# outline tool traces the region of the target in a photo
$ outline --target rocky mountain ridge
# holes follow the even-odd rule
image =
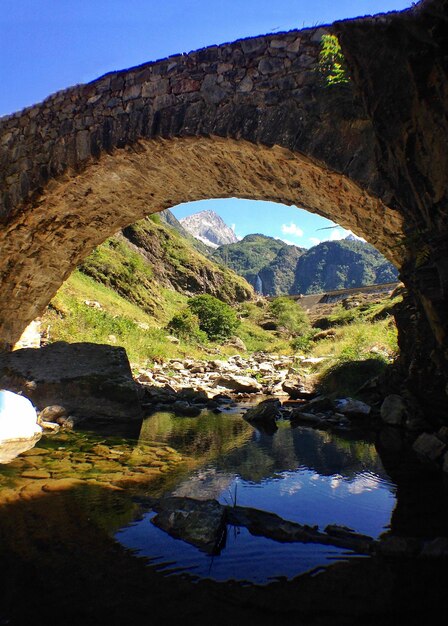
[[[234,232],[216,212],[207,210],[196,213],[181,219],[180,223],[182,227],[197,239],[206,245],[212,248],[217,248],[224,244],[236,243],[238,240]]]

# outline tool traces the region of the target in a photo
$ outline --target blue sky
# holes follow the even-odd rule
[[[0,0],[0,115],[8,114],[35,103],[60,89],[92,80],[109,71],[122,69],[175,54],[244,37],[329,23],[335,20],[406,8],[413,3],[407,0],[237,0]],[[241,236],[257,230],[305,246],[313,245],[309,238],[321,239],[338,236],[336,230],[318,231],[328,225],[327,221],[292,208],[276,206],[275,218],[269,218],[269,212],[249,201],[236,202],[227,200],[187,208],[192,213],[203,208],[215,208],[229,225],[234,224],[236,232]],[[176,216],[183,216],[185,208],[181,207],[175,211]]]

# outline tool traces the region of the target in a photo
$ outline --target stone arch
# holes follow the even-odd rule
[[[8,280],[4,288],[9,290],[2,314],[9,317],[7,332],[14,339],[28,321],[39,315],[62,282],[94,247],[121,228],[145,216],[186,201],[234,196],[292,204],[297,204],[337,221],[375,242],[391,258],[397,260],[385,243],[391,240],[401,228],[400,220],[381,203],[348,178],[329,170],[299,154],[277,147],[268,148],[245,141],[211,137],[207,138],[182,138],[174,140],[143,140],[116,153],[104,155],[75,177],[52,183],[51,190],[42,194],[38,205],[21,214],[5,232],[6,237],[2,247],[11,263],[4,275]],[[16,295],[26,288],[26,300]]]
[[[58,92],[40,104],[0,120],[0,284],[3,304],[0,313],[0,345],[10,347],[30,320],[41,311],[66,276],[91,249],[111,233],[143,216],[186,200],[232,196],[266,199],[302,206],[341,223],[366,238],[397,265],[413,294],[413,305],[420,309],[419,333],[431,337],[427,347],[420,345],[419,356],[431,357],[441,391],[447,378],[446,272],[447,227],[445,158],[446,154],[446,73],[443,69],[443,43],[446,30],[446,0],[426,0],[416,8],[400,14],[343,22],[328,28],[308,29],[241,40],[105,75],[94,82]],[[330,90],[322,82],[317,68],[321,37],[330,29],[338,33],[352,73],[352,82]],[[422,232],[422,223],[426,233],[434,231],[426,248],[415,244],[415,230]],[[424,290],[417,278],[423,265],[432,287]],[[431,29],[435,44],[427,40]],[[437,158],[442,166],[432,167]]]
[[[310,29],[238,41],[107,75],[87,85],[78,86],[53,95],[44,102],[0,121],[2,180],[1,284],[5,302],[0,315],[0,335],[3,344],[12,344],[26,324],[41,312],[61,283],[92,248],[120,228],[149,214],[192,199],[235,196],[297,204],[335,220],[365,237],[400,266],[399,238],[402,234],[402,217],[383,203],[379,196],[381,185],[374,160],[372,127],[348,85],[332,91],[322,85],[317,63],[323,29]]]

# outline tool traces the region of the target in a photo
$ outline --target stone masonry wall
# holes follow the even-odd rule
[[[323,29],[310,29],[243,40],[205,49],[107,75],[91,83],[58,92],[40,104],[0,120],[0,184],[1,188],[0,277],[3,305],[0,314],[0,338],[4,346],[13,343],[30,320],[39,315],[64,279],[96,245],[114,232],[146,215],[189,200],[234,196],[296,204],[334,220],[362,235],[399,265],[402,251],[392,246],[402,229],[402,218],[379,199],[384,190],[374,159],[372,126],[349,85],[330,89],[324,86],[316,68]]]

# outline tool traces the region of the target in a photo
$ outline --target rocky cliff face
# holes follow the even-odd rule
[[[212,248],[216,248],[224,244],[236,243],[238,240],[233,230],[224,222],[220,216],[213,211],[201,211],[180,220],[181,225],[193,236],[206,245]]]

